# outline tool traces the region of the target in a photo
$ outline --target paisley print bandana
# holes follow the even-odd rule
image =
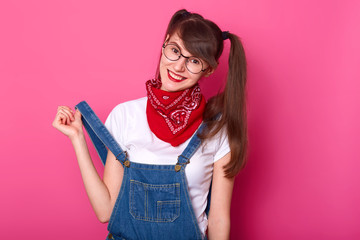
[[[161,85],[161,80],[153,79],[146,82],[146,87],[148,99],[147,104],[146,111],[148,123],[151,130],[159,139],[169,143],[173,146],[177,146],[184,142],[192,136],[203,120],[203,113],[206,103],[205,98],[202,96],[199,85],[197,84],[190,88],[182,91],[174,92],[167,92],[160,89]]]

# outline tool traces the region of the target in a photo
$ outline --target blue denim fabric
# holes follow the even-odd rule
[[[187,182],[185,174],[186,165],[190,162],[190,159],[199,147],[201,142],[196,133],[188,145],[179,157],[176,165],[158,165],[142,164],[131,162],[128,158],[127,153],[123,151],[102,123],[91,109],[86,102],[81,102],[76,107],[82,114],[82,118],[84,125],[104,164],[105,163],[107,152],[106,146],[111,150],[124,167],[124,174],[121,188],[108,225],[109,235],[106,239],[116,240],[125,239],[167,240],[172,239],[176,240],[193,239],[206,239],[206,236],[202,236],[192,206],[191,199],[189,195]],[[202,130],[205,125],[201,125],[198,132]]]
[[[103,124],[88,104],[84,100],[78,104],[74,107],[81,112],[82,116],[82,121],[85,128],[94,146],[104,165],[105,165],[107,155],[108,151],[106,147],[108,147],[113,154],[119,158],[124,159],[126,158],[126,152],[123,151],[111,134]]]

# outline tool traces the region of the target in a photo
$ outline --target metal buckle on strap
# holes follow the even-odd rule
[[[175,171],[178,172],[181,170],[181,165],[177,163],[175,166]]]
[[[125,154],[125,159],[122,163],[125,165],[123,166],[129,167],[130,165],[130,161],[128,159],[128,155],[127,151],[122,151],[124,152],[119,153],[116,157],[117,160],[121,162],[118,158],[119,155],[123,153]]]
[[[186,157],[182,155],[179,155],[178,157],[178,161],[175,166],[175,171],[178,172],[181,170],[182,166],[182,165],[186,165],[191,162],[190,161],[187,157]],[[184,163],[180,163],[179,160],[180,157],[182,157],[186,159],[188,160]]]
[[[187,164],[190,163],[190,159],[182,155],[179,155],[178,158],[178,164],[179,162],[179,158],[182,157],[186,159],[188,160],[183,164]]]
[[[130,161],[128,160],[124,161],[123,164],[127,167],[131,166],[130,165]]]

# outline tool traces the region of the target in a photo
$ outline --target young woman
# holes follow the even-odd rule
[[[246,61],[243,46],[235,34],[221,31],[217,25],[198,14],[179,9],[173,16],[166,31],[155,79],[146,81],[147,97],[120,104],[113,109],[104,124],[121,149],[119,154],[114,155],[110,147],[107,155],[103,179],[99,177],[90,157],[83,130],[82,115],[78,109],[74,112],[68,106],[59,106],[53,125],[57,129],[69,137],[74,147],[87,193],[95,213],[101,222],[109,222],[108,228],[109,232],[108,239],[228,239],[230,234],[230,207],[234,177],[245,164],[247,143],[247,128],[245,103]],[[223,41],[228,39],[231,43],[226,87],[223,92],[206,102],[201,93],[198,82],[202,77],[211,75],[215,70],[223,50]]]

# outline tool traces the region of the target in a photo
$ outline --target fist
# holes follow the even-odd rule
[[[79,110],[74,111],[70,108],[67,106],[59,106],[54,120],[52,124],[54,128],[55,128],[70,138],[73,138],[83,133],[82,123],[81,118],[81,114]]]

